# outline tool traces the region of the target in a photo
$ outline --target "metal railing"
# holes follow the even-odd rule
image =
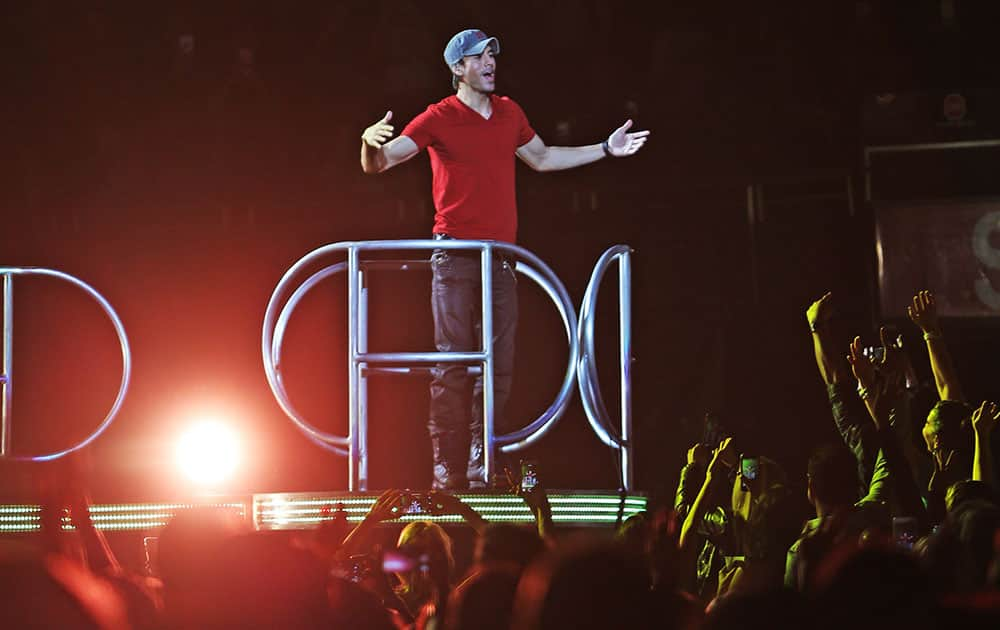
[[[128,340],[122,322],[108,301],[90,285],[71,275],[52,269],[32,267],[0,267],[0,273],[3,279],[3,342],[2,373],[0,379],[2,386],[2,400],[0,404],[0,458],[21,461],[46,461],[56,459],[86,446],[103,433],[112,422],[119,411],[127,391],[131,373],[131,358]],[[28,455],[14,456],[12,452],[13,374],[13,276],[45,276],[66,281],[82,289],[98,303],[110,319],[118,336],[122,354],[123,367],[119,390],[110,410],[94,432],[69,448],[41,455]]]
[[[578,329],[580,352],[578,363],[578,380],[582,403],[588,420],[596,435],[608,446],[619,451],[619,468],[621,489],[632,490],[634,483],[633,465],[634,455],[632,438],[631,338],[631,248],[625,245],[616,245],[606,251],[596,263],[586,290],[581,309]],[[605,273],[617,260],[619,275],[619,346],[620,422],[617,430],[613,427],[600,390],[595,347],[595,313],[599,289]]]
[[[549,432],[570,404],[577,370],[587,368],[580,387],[592,404],[584,408],[601,441],[622,451],[623,487],[631,487],[631,459],[627,456],[631,429],[630,358],[622,364],[623,406],[621,439],[607,439],[610,420],[598,392],[596,369],[589,368],[590,359],[581,362],[581,342],[575,310],[563,283],[543,261],[526,249],[507,243],[484,241],[425,239],[345,242],[323,246],[303,256],[284,275],[272,293],[263,320],[262,355],[267,381],[280,407],[311,441],[349,459],[349,490],[367,490],[368,463],[367,374],[380,372],[411,373],[426,370],[439,363],[475,364],[467,369],[483,378],[484,458],[487,480],[495,474],[495,451],[514,452],[529,446]],[[368,351],[368,300],[365,273],[370,267],[391,268],[404,271],[428,266],[427,260],[362,260],[362,253],[436,250],[479,250],[481,258],[482,311],[481,350],[473,352],[418,352],[372,353]],[[497,251],[517,260],[516,271],[536,282],[556,305],[566,331],[569,356],[564,380],[553,402],[538,418],[522,428],[505,435],[495,435],[493,400],[494,361],[492,343],[492,267]],[[348,325],[349,411],[347,436],[335,435],[318,429],[291,403],[281,372],[281,350],[289,319],[302,298],[322,280],[339,273],[347,273],[348,295]],[[628,252],[613,248],[604,269],[615,260],[620,261],[621,297],[630,299]],[[319,268],[292,290],[293,283],[310,268],[334,254],[346,254],[347,260]],[[626,304],[622,311],[622,353],[630,354],[630,313]],[[581,319],[590,332],[583,338],[593,358],[593,316]],[[597,289],[604,272],[595,270],[588,293],[596,303]]]

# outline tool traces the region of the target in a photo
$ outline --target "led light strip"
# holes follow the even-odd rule
[[[154,529],[162,527],[179,511],[192,508],[213,507],[237,510],[242,518],[246,518],[246,503],[226,503],[112,504],[90,506],[91,520],[97,529],[107,531],[129,531]],[[39,531],[41,527],[41,507],[28,505],[0,505],[0,533],[15,533]],[[63,530],[69,531],[75,529],[68,517],[64,515],[61,519]]]
[[[360,522],[377,500],[377,496],[335,495],[324,496],[309,493],[255,494],[245,502],[104,504],[90,506],[91,518],[96,528],[107,531],[128,531],[156,529],[164,526],[177,511],[200,507],[209,508],[214,507],[238,510],[242,518],[249,518],[251,512],[257,529],[287,529],[310,528],[334,518],[333,510],[341,504],[349,522]],[[612,494],[603,495],[590,492],[583,494],[549,494],[553,521],[558,523],[603,524],[617,522],[620,507],[624,519],[646,509],[647,501],[645,496],[630,495],[623,500]],[[520,496],[479,494],[457,496],[465,503],[474,509],[488,522],[534,523],[533,514]],[[0,533],[34,532],[41,530],[41,506],[27,504],[0,505]],[[455,515],[402,515],[388,522],[404,523],[423,519],[443,523],[461,523],[463,518]],[[63,517],[63,530],[73,530],[69,518]]]
[[[316,526],[335,517],[329,511],[340,503],[347,522],[360,522],[376,501],[376,497],[318,497],[314,494],[255,495],[254,500],[255,525],[260,529],[291,529]],[[622,507],[622,518],[627,518],[645,509],[648,500],[642,496],[627,496],[623,502],[619,496],[589,493],[575,495],[551,494],[549,498],[553,521],[561,523],[594,524],[615,523],[618,519],[618,510]],[[474,509],[486,520],[492,522],[534,523],[534,515],[521,497],[506,495],[462,495],[457,497]],[[403,515],[386,523],[403,523],[422,520],[444,523],[463,522],[462,518],[455,515]]]

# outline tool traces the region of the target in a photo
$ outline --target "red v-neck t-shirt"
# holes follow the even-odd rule
[[[407,125],[401,134],[412,139],[420,150],[427,148],[432,168],[432,189],[436,211],[433,231],[450,235],[455,238],[515,242],[517,229],[517,215],[515,189],[515,151],[536,136],[522,109],[510,98],[491,95],[492,114],[488,120],[452,95],[430,106]]]

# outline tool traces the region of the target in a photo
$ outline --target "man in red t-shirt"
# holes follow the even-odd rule
[[[454,35],[443,52],[457,93],[427,107],[393,140],[392,111],[362,133],[361,165],[364,173],[380,173],[415,156],[421,149],[428,149],[433,175],[432,188],[435,205],[434,237],[516,242],[515,155],[535,171],[554,171],[577,167],[607,157],[624,157],[636,153],[647,140],[649,131],[629,132],[631,120],[610,134],[605,142],[576,147],[548,147],[532,129],[523,111],[512,99],[494,95],[498,40],[472,28]],[[434,489],[484,487],[482,419],[482,379],[471,383],[464,366],[440,364],[433,371],[429,425],[434,459]],[[436,347],[443,352],[476,351],[480,338],[480,274],[478,253],[438,250],[432,255],[432,298]],[[509,394],[513,370],[513,345],[517,316],[516,282],[512,263],[501,258],[493,267],[494,345],[494,411],[497,427],[502,427],[503,408]]]

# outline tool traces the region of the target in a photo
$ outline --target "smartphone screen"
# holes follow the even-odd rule
[[[521,467],[521,491],[527,491],[532,489],[537,485],[538,481],[536,468],[534,462],[522,462]]]
[[[910,517],[894,517],[892,520],[892,532],[894,541],[898,547],[907,551],[912,550],[918,536],[918,524],[917,519]]]
[[[427,573],[430,569],[429,564],[430,560],[427,554],[414,555],[395,549],[383,551],[382,558],[382,567],[384,572],[389,573],[405,573],[411,571],[417,570]]]
[[[885,348],[880,346],[878,347],[868,347],[863,349],[863,355],[871,361],[875,363],[880,363],[884,361],[885,355]]]
[[[405,500],[408,502],[404,510],[404,514],[424,514],[425,512],[420,497],[416,496],[410,496]]]
[[[758,476],[759,464],[759,457],[755,456],[749,456],[741,455],[740,462],[740,474],[745,480],[752,481],[756,480]]]
[[[382,563],[383,571],[389,573],[402,573],[410,571],[416,567],[416,561],[412,558],[395,550],[387,550],[383,552]]]

